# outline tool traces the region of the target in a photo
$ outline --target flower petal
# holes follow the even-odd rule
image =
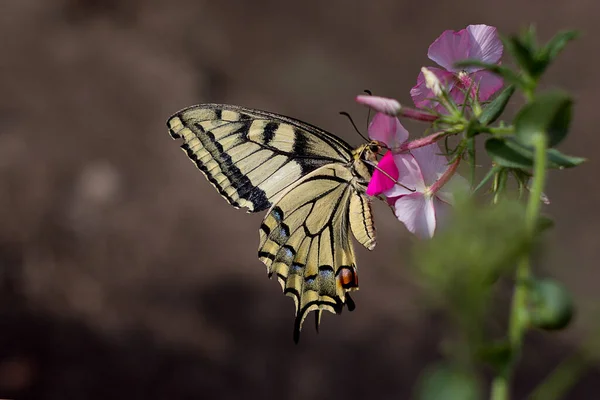
[[[395,185],[384,194],[388,197],[395,197],[415,193],[412,191],[422,192],[426,189],[419,166],[413,155],[409,153],[403,153],[401,154],[395,154],[393,157],[399,173],[397,181],[408,188],[407,189],[399,185]]]
[[[499,62],[503,53],[503,46],[496,29],[498,28],[481,24],[479,25],[469,25],[466,29],[470,37],[470,46],[468,56],[468,58],[477,59],[486,63],[495,64]],[[477,68],[469,71],[472,72],[479,69]]]
[[[436,228],[436,221],[434,204],[431,198],[425,196],[421,193],[413,193],[413,194],[402,196],[394,203],[395,214],[398,219],[403,222],[407,229],[420,238],[431,238]]]
[[[457,32],[450,30],[448,30],[442,33],[430,46],[428,52],[428,57],[447,70],[453,72],[457,72],[460,70],[454,67],[454,63],[458,61],[463,60],[469,57],[471,41],[471,35],[464,29]]]
[[[380,141],[392,148],[399,147],[404,141],[408,140],[409,134],[396,117],[392,117],[382,113],[377,113],[370,122],[368,129],[369,136],[371,139]]]
[[[399,176],[399,172],[395,162],[391,151],[387,151],[378,164],[378,169],[375,169],[366,191],[367,195],[372,196],[376,196],[392,188],[395,184],[395,180],[397,180]],[[380,171],[383,170],[387,175]],[[394,180],[390,179],[391,176]]]
[[[448,168],[448,162],[445,156],[441,154],[441,151],[436,142],[429,145],[411,150],[412,153],[419,167],[425,186],[429,187],[435,183],[444,173]]]
[[[431,90],[427,88],[424,76],[422,72],[420,72],[417,79],[417,83],[410,91],[411,96],[416,107],[421,108],[435,108],[438,106],[444,110],[446,109],[438,104],[440,103],[430,100],[436,97]],[[434,67],[428,67],[428,70],[436,76],[446,91],[450,91],[454,85],[454,74],[450,72]]]
[[[482,71],[478,71],[472,74],[471,77],[479,86],[479,101],[486,101],[503,86],[503,79],[489,71],[483,70]]]
[[[465,100],[465,93],[467,92],[468,88],[469,87],[465,88],[462,84],[458,84],[453,87],[449,92],[449,96],[455,103],[457,105],[460,107],[462,106]]]
[[[393,116],[397,115],[401,108],[400,104],[397,100],[389,98],[382,97],[369,95],[358,95],[355,99],[357,103],[367,106],[376,111],[389,115]]]

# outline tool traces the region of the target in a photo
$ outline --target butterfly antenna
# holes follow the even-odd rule
[[[371,108],[368,108],[368,112],[366,121],[367,129],[368,130],[369,123],[371,111]],[[369,89],[365,89],[364,91],[367,95],[372,96],[372,93]]]
[[[417,189],[412,189],[406,186],[395,179],[386,172],[377,166],[374,162],[366,160],[362,160],[372,166],[383,174],[394,182],[395,184],[400,186],[410,191],[411,192],[415,192],[416,190]]]
[[[363,135],[358,129],[351,116],[347,112],[343,111],[342,110],[339,114],[344,116],[348,118],[355,130],[366,142],[367,142],[371,141]]]

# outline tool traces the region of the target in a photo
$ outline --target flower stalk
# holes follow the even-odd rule
[[[529,255],[523,255],[517,266],[515,286],[510,314],[508,336],[509,343],[511,348],[511,357],[508,363],[504,367],[499,376],[494,379],[492,383],[491,400],[510,400],[509,388],[514,367],[520,357],[524,335],[527,329],[528,321],[527,303],[528,299],[528,282],[531,277],[531,268]],[[538,134],[533,141],[534,151],[534,177],[526,208],[525,222],[530,240],[534,238],[536,226],[540,211],[541,203],[540,199],[544,188],[547,163],[547,138],[542,134]]]
[[[427,146],[436,142],[445,137],[449,133],[445,131],[439,131],[441,132],[434,133],[425,137],[413,140],[412,141],[403,143],[397,148],[391,149],[395,153],[400,153],[416,149],[422,147]]]

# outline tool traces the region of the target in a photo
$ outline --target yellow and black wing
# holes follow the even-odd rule
[[[182,147],[224,198],[236,208],[246,207],[250,213],[268,209],[292,183],[322,166],[333,163],[347,164],[352,158],[352,149],[345,141],[312,125],[287,117],[267,112],[229,105],[215,104],[203,104],[184,109],[171,116],[167,122],[171,136],[175,138],[183,138]]]
[[[351,232],[359,242],[370,250],[375,246],[375,231],[372,219],[370,200],[362,191],[358,191],[352,183],[354,177],[348,168],[339,164],[331,164],[320,168],[306,176],[283,195],[272,207],[261,225],[260,234],[259,258],[266,264],[269,274],[277,277],[285,294],[293,298],[296,306],[296,319],[294,337],[297,342],[304,319],[309,312],[316,310],[316,323],[318,328],[322,310],[340,313],[345,303],[351,311],[355,307],[347,292],[358,289],[358,281]]]

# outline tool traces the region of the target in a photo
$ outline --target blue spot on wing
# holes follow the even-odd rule
[[[274,207],[271,213],[275,219],[276,221],[281,222],[283,219],[283,211],[278,207]]]

